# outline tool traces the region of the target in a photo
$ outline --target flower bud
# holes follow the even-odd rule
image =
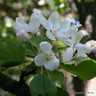
[[[17,35],[17,39],[21,42],[25,42],[28,41],[29,37],[29,34],[23,30],[19,30],[21,31],[18,31],[16,35]]]

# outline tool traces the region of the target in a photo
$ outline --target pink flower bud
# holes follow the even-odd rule
[[[17,39],[21,42],[25,42],[28,41],[29,37],[29,34],[23,30],[19,30],[21,31],[18,31],[16,35],[17,35]]]

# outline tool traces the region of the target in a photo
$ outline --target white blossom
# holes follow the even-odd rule
[[[45,18],[39,10],[34,9],[34,14],[35,12],[38,16],[41,24],[45,27],[47,31],[46,30],[46,35],[49,39],[54,40],[56,40],[57,36],[58,37],[60,36],[58,34],[62,32],[66,32],[70,29],[71,21],[69,19],[65,19],[65,20],[61,22],[60,19],[59,13],[57,11],[53,11],[49,17],[48,20]]]
[[[52,51],[52,45],[50,43],[46,42],[41,42],[40,44],[40,48],[42,52],[36,56],[34,60],[36,65],[39,66],[45,65],[44,66],[45,68],[51,71],[52,71],[58,68],[59,66],[59,60],[57,59]]]
[[[23,30],[27,32],[37,33],[38,31],[38,27],[39,29],[40,24],[39,20],[36,14],[34,12],[31,16],[29,23],[30,24],[25,23],[25,22],[22,18],[18,17],[16,19],[16,24],[15,22],[14,27],[17,31],[22,30]]]
[[[22,18],[18,17],[16,19],[16,24],[15,22],[14,27],[17,31],[17,39],[21,41],[21,42],[29,40],[26,38],[30,38],[29,37],[27,32],[37,33],[38,31],[38,27],[39,29],[40,24],[39,20],[36,14],[34,12],[31,16],[29,24],[25,23],[25,22]]]
[[[91,48],[85,45],[80,43],[81,38],[82,40],[83,34],[83,33],[79,31],[77,31],[78,29],[78,25],[75,26],[75,24],[73,28],[72,26],[73,29],[70,29],[71,31],[70,30],[68,34],[70,35],[66,35],[62,37],[61,38],[61,39],[65,45],[66,43],[66,45],[70,47],[68,48],[63,56],[63,62],[66,64],[76,64],[84,60],[86,60],[87,56],[87,53],[88,55],[91,51]]]

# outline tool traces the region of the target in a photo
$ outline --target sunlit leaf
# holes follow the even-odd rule
[[[84,80],[89,80],[96,76],[96,63],[93,62],[89,60],[85,61],[84,61],[80,63],[76,66],[74,64],[70,65],[66,65],[62,64],[60,65],[61,67],[62,68],[67,71],[78,76],[80,78]]]

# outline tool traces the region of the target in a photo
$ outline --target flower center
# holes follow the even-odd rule
[[[54,28],[50,31],[55,37],[57,35],[57,31],[58,33],[60,29],[58,28],[56,28],[58,29]]]
[[[74,44],[74,45],[78,44],[79,41],[77,37],[76,40]]]
[[[52,61],[50,60],[54,59],[53,54],[46,54],[46,57],[47,61]]]

